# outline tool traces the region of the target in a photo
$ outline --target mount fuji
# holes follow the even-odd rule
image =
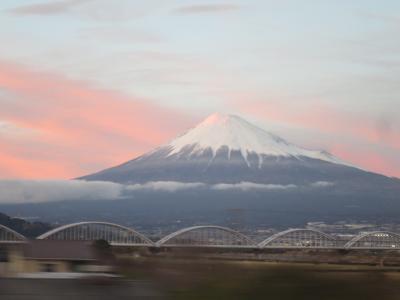
[[[364,171],[324,151],[308,150],[292,144],[278,136],[264,130],[235,115],[213,114],[195,127],[173,140],[169,143],[124,164],[111,168],[80,178],[85,180],[108,181],[125,184],[142,184],[148,182],[181,182],[185,183],[194,182],[214,185],[219,184],[241,184],[245,183],[283,185],[326,185],[343,184],[351,180],[353,184],[364,180],[366,176],[385,181],[386,177]]]
[[[55,202],[0,206],[0,210],[12,215],[25,215],[38,217],[43,220],[63,223],[86,220],[103,220],[119,223],[146,230],[166,231],[198,224],[211,224],[251,229],[272,227],[281,228],[306,226],[307,222],[365,222],[378,224],[397,223],[400,212],[400,180],[363,170],[324,151],[309,150],[292,144],[283,139],[252,124],[237,116],[214,114],[186,133],[150,152],[120,165],[77,179],[79,184],[111,185],[121,191],[117,196],[104,196],[96,201],[88,199],[59,201]]]

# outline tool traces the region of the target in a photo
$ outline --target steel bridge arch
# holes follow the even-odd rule
[[[256,246],[255,242],[248,237],[241,233],[232,229],[226,227],[210,225],[206,225],[202,226],[194,226],[182,229],[172,233],[159,240],[156,245],[160,247],[222,247],[234,247],[243,248],[254,247]],[[200,235],[200,241],[195,238],[190,239],[190,234],[193,233],[204,231],[205,229],[208,234],[207,230],[211,230],[216,231],[223,235],[224,234],[228,235],[226,240],[222,239],[222,242],[217,240],[212,240],[206,235]],[[175,239],[181,237],[181,241],[174,243],[170,243]],[[205,237],[208,240],[201,240]],[[214,238],[219,235],[214,234]]]
[[[400,249],[400,234],[388,231],[371,231],[373,232],[368,232],[358,235],[346,243],[344,247],[348,249]]]
[[[275,234],[266,239],[258,244],[259,248],[294,248],[334,248],[338,247],[336,238],[330,235],[315,229],[293,228]],[[307,238],[315,239],[310,235],[316,235],[319,240],[317,238],[317,245],[312,245],[309,240],[302,241],[303,238],[298,238],[296,237],[291,240],[290,235],[294,233],[308,233],[310,236]],[[290,236],[287,239],[286,244],[281,242],[282,245],[275,245],[273,244],[286,236]],[[291,245],[292,242],[295,242],[295,244]],[[303,244],[298,245],[302,242]]]
[[[17,243],[24,242],[27,240],[26,237],[19,233],[6,226],[0,224],[0,243]]]
[[[114,223],[94,221],[88,221],[86,222],[80,222],[64,225],[49,231],[36,238],[39,239],[64,240],[94,240],[103,239],[108,241],[111,245],[118,246],[154,246],[154,243],[147,237],[133,229],[120,225]]]

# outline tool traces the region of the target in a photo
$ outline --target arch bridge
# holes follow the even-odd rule
[[[111,245],[118,246],[154,246],[153,242],[145,236],[134,230],[117,224],[104,222],[80,222],[62,226],[54,229],[38,237],[37,239],[64,240],[79,240],[92,241],[102,239],[107,240]]]
[[[354,238],[345,244],[344,248],[351,249],[387,249],[400,250],[400,236],[399,234],[387,231],[376,231],[372,232],[367,232],[359,235]]]
[[[218,226],[194,226],[177,231],[166,236],[157,242],[156,245],[160,247],[211,247],[234,248],[253,248],[257,245],[250,238],[236,231],[229,228]]]
[[[309,229],[290,229],[275,234],[260,243],[259,246],[261,248],[337,248],[339,245],[338,241],[334,237],[317,230]]]
[[[5,226],[0,224],[0,243],[18,243],[25,242],[26,240],[26,238],[22,235],[15,231]]]
[[[333,236],[317,230],[309,229],[290,229],[275,234],[257,244],[252,239],[241,233],[229,228],[218,226],[195,226],[179,230],[161,238],[158,242],[154,242],[142,234],[130,228],[113,223],[101,222],[78,222],[59,227],[41,235],[36,239],[65,240],[73,240],[92,241],[102,239],[107,240],[111,245],[118,246],[170,247],[209,247],[232,248],[251,248],[255,249],[282,248],[339,249],[379,249],[400,250],[400,234],[387,231],[377,231],[362,233],[347,241],[340,240]],[[22,243],[28,241],[25,237],[17,232],[3,225],[0,225],[0,243]]]

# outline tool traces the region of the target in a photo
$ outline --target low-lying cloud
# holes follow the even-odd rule
[[[67,200],[95,200],[116,199],[121,197],[122,190],[122,186],[118,184],[109,182],[89,182],[77,180],[2,180],[0,183],[0,203],[11,203],[15,204],[24,203],[32,203],[49,202]]]
[[[333,186],[333,182],[319,181],[303,186],[292,184],[283,185],[277,184],[266,184],[250,182],[228,183],[223,183],[211,185],[199,182],[156,181],[139,184],[124,185],[116,183],[100,181],[66,180],[0,180],[0,204],[42,203],[45,202],[70,201],[85,200],[93,201],[98,200],[118,200],[132,197],[136,191],[159,191],[171,193],[184,190],[193,189],[208,189],[218,191],[234,190],[241,191],[259,190],[262,191],[280,191],[291,190],[304,187],[309,188],[323,188]]]
[[[238,183],[230,184],[225,183],[217,184],[214,185],[210,188],[217,190],[225,190],[238,189],[244,191],[257,189],[262,190],[285,190],[297,188],[297,185],[291,184],[286,185],[274,184],[262,184],[250,182],[242,182]]]
[[[116,183],[100,181],[66,180],[2,180],[0,183],[0,204],[40,203],[43,202],[52,202],[68,200],[118,200],[128,197],[136,191],[155,191],[174,192],[182,190],[205,187],[205,183],[193,182],[186,183],[182,182],[168,181],[148,182],[141,184],[124,185]]]
[[[313,183],[312,182],[311,187],[330,187],[336,185],[332,182],[324,181],[318,181]]]
[[[174,192],[180,190],[190,189],[194,188],[198,188],[206,186],[204,183],[196,182],[192,182],[184,183],[186,182],[166,181],[159,181],[155,182],[149,182],[142,184],[138,184],[130,185],[126,186],[126,190],[150,190]]]

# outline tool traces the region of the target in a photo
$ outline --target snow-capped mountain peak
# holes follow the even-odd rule
[[[170,142],[167,146],[170,150],[168,156],[181,153],[184,149],[192,148],[191,155],[199,154],[203,152],[207,149],[211,149],[215,157],[218,150],[225,146],[229,152],[234,151],[239,151],[247,162],[247,156],[251,153],[257,154],[262,164],[262,155],[280,157],[293,157],[297,158],[306,157],[327,161],[338,164],[346,164],[325,151],[316,151],[304,149],[289,143],[283,139],[250,123],[238,116],[215,113],[206,118],[205,120],[189,131]]]

